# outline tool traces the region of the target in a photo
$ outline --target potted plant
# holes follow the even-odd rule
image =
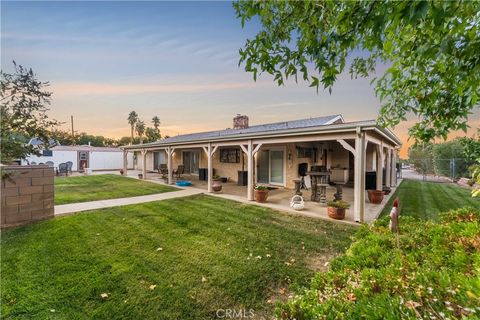
[[[269,191],[268,187],[259,185],[256,185],[254,189],[255,200],[260,203],[263,203],[267,201]]]
[[[391,188],[386,186],[382,186],[384,187],[382,189],[385,195],[389,195],[391,192]]]
[[[124,175],[124,170],[122,169],[120,169],[120,174],[123,175]]]
[[[212,188],[214,192],[218,192],[222,190],[221,176],[215,175],[212,178]]]
[[[143,179],[143,174],[138,174],[138,178],[140,179]]]
[[[345,217],[346,209],[350,208],[350,204],[342,200],[334,200],[336,201],[331,201],[327,202],[328,209],[327,207],[328,216],[331,218],[339,220],[343,220]]]
[[[368,194],[368,198],[371,203],[376,204],[380,204],[383,200],[384,195],[384,191],[369,189],[371,190],[367,190]]]

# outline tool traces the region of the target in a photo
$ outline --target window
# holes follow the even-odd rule
[[[220,152],[220,162],[225,163],[239,163],[240,161],[240,150],[238,149],[221,149]]]
[[[48,157],[52,157],[53,155],[53,151],[51,150],[43,150],[42,152],[42,156]]]

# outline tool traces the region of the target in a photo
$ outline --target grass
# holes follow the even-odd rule
[[[106,174],[104,175],[78,176],[74,177],[59,177],[55,178],[55,204],[57,205],[80,202],[129,197],[153,194],[178,190],[176,188],[130,178],[124,177],[117,175]]]
[[[290,292],[296,292],[308,284],[315,271],[323,268],[326,261],[344,251],[351,244],[350,235],[355,231],[355,227],[276,212],[270,209],[202,195],[99,210],[58,218],[3,232],[1,242],[2,275],[1,280],[1,314],[4,319],[48,318],[65,319],[87,318],[110,319],[128,318],[133,319],[202,319],[217,318],[216,309],[253,310],[255,317],[272,317],[275,300],[285,300]],[[107,300],[100,297],[101,293],[108,293]]]
[[[438,220],[438,213],[466,206],[471,206],[476,208],[480,208],[480,199],[471,197],[470,190],[451,184],[419,181],[415,180],[404,180],[395,192],[383,210],[380,216],[389,215],[393,201],[398,196],[401,203],[401,215],[406,215],[422,219]]]

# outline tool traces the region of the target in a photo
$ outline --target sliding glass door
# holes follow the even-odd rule
[[[263,150],[259,151],[257,158],[257,183],[260,183],[276,185],[285,185],[285,161],[284,159],[285,153],[283,149],[272,149],[270,150]]]
[[[182,153],[183,163],[183,164],[185,168],[185,173],[190,174],[198,174],[199,172],[199,161],[200,155],[199,151],[185,151]]]

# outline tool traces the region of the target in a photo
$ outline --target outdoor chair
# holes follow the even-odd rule
[[[69,161],[68,160],[65,164],[67,165],[67,171],[70,173],[72,173],[73,162]]]
[[[46,164],[48,167],[54,167],[54,162],[50,161],[47,161]]]
[[[173,171],[173,173],[176,177],[177,179],[181,178],[181,175],[184,174],[184,165],[178,165],[178,168],[177,169]]]
[[[168,169],[167,164],[160,164],[158,167],[158,173],[161,174],[162,178],[162,179],[166,179],[168,175]]]
[[[46,165],[42,162],[37,165]]]
[[[36,163],[37,162],[33,161],[29,164],[32,165],[36,165]]]
[[[57,174],[58,175],[66,174],[64,175],[68,176],[68,167],[66,163],[60,163],[58,167]]]

